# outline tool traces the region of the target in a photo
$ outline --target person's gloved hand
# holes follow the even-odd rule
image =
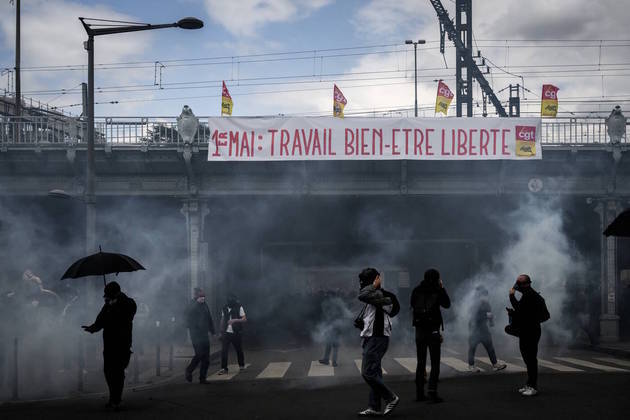
[[[91,326],[87,326],[83,325],[85,326],[81,326],[82,329],[87,332],[92,333],[96,332],[96,331],[95,327]]]

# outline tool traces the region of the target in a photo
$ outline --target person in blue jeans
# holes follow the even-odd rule
[[[383,414],[386,415],[392,412],[401,399],[383,382],[381,362],[387,350],[391,333],[391,318],[399,312],[400,306],[395,295],[382,289],[380,273],[375,268],[366,268],[359,274],[360,288],[359,300],[366,304],[360,318],[363,323],[361,333],[363,354],[361,370],[362,376],[370,388],[368,408],[358,413],[359,416],[377,416],[381,414],[381,400],[385,401],[386,405]]]

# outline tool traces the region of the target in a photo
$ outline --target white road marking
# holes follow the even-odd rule
[[[358,369],[361,374],[361,372],[362,360],[360,359],[355,359],[354,362]],[[382,372],[384,375],[388,373],[387,372],[384,368],[381,368]]]
[[[559,364],[546,360],[538,358],[538,364],[541,366],[554,370],[562,372],[583,372],[583,370],[572,367]]]
[[[417,359],[415,358],[394,358],[394,360],[400,364],[402,366],[408,371],[412,373],[415,373],[417,368]]]
[[[320,364],[319,361],[312,361],[309,371],[307,376],[312,377],[319,377],[334,376],[334,370],[333,366]]]
[[[469,372],[468,367],[468,363],[455,358],[449,357],[442,357],[441,359],[441,363],[454,369],[460,372]],[[480,368],[482,372],[484,370]]]
[[[606,357],[596,357],[595,359],[609,363],[619,365],[619,366],[630,367],[630,361],[626,360],[616,359],[618,358]]]
[[[626,372],[629,370],[609,366],[587,361],[568,357],[554,357],[556,359],[576,365],[590,368],[604,371],[609,372]]]
[[[499,363],[504,363],[508,366],[504,370],[511,372],[522,372],[526,371],[526,369],[518,365],[512,364],[504,361],[498,360]],[[480,361],[491,366],[493,365],[488,357],[475,357],[475,359]]]
[[[292,362],[270,362],[266,367],[257,377],[257,379],[278,378],[283,378],[290,366]]]
[[[228,367],[228,373],[224,375],[219,375],[219,371],[218,371],[211,375],[207,377],[207,381],[225,381],[231,379],[240,373],[239,365],[235,364],[229,364]],[[252,365],[249,364],[245,364],[245,369]]]
[[[460,353],[456,351],[446,347],[443,348],[444,351],[449,353],[453,355],[459,355]]]

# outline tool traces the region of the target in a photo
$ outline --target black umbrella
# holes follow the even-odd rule
[[[603,233],[606,236],[613,236],[630,237],[630,209],[627,209],[618,215],[613,221],[606,229]]]
[[[95,275],[102,275],[105,284],[105,274],[124,272],[129,272],[146,269],[142,265],[132,258],[124,254],[112,253],[108,253],[99,251],[98,253],[79,259],[68,268],[61,279],[70,278],[76,278]]]

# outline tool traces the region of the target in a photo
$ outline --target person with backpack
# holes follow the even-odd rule
[[[375,268],[366,268],[359,274],[360,286],[359,300],[365,304],[363,309],[355,321],[355,326],[361,330],[362,346],[363,352],[361,372],[363,378],[370,388],[368,408],[358,413],[359,416],[380,416],[381,400],[384,400],[386,404],[383,415],[389,415],[401,400],[383,381],[381,363],[387,350],[392,329],[391,318],[399,312],[400,306],[395,295],[381,288],[381,275]]]
[[[443,331],[443,322],[440,307],[449,308],[451,304],[450,299],[445,289],[438,270],[431,268],[424,273],[424,280],[412,291],[411,300],[411,306],[413,313],[413,324],[416,334],[417,365],[416,372],[416,401],[423,401],[427,399],[424,392],[427,348],[430,354],[431,364],[428,387],[428,398],[430,403],[439,403],[444,400],[438,396],[437,390],[440,368],[440,355],[442,339],[440,327]]]
[[[550,317],[544,298],[530,286],[532,282],[529,276],[525,274],[521,274],[517,278],[515,285],[510,289],[509,296],[513,311],[508,311],[512,319],[512,327],[518,335],[520,352],[527,368],[527,384],[518,390],[524,396],[535,396],[538,392],[537,382],[538,372],[538,363],[537,359],[538,345],[541,335],[541,323],[547,321]],[[516,300],[515,293],[517,291],[521,292],[522,296],[520,300]]]
[[[224,375],[228,373],[228,355],[229,345],[232,344],[236,350],[238,363],[240,371],[245,370],[244,354],[242,347],[242,335],[241,335],[243,323],[248,322],[243,307],[236,296],[232,294],[228,296],[227,304],[222,308],[220,325],[222,334],[221,369],[217,374]]]

